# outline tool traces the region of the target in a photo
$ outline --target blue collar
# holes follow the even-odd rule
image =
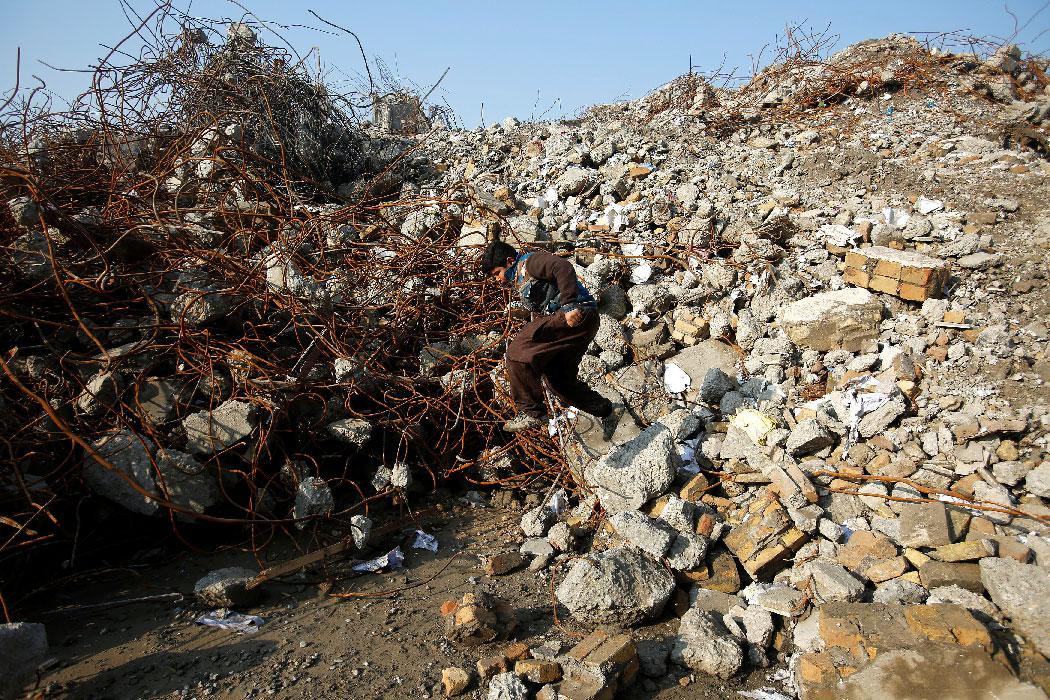
[[[518,265],[527,257],[527,254],[522,254],[517,257],[512,265],[508,267],[504,274],[505,282],[509,284],[513,284],[513,282],[516,278]]]

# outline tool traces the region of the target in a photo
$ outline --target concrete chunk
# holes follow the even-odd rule
[[[189,415],[183,421],[183,427],[187,435],[186,451],[197,454],[212,454],[226,449],[246,438],[253,433],[258,424],[256,407],[248,402],[236,400],[228,400],[213,410],[207,410]]]
[[[585,479],[595,488],[601,504],[606,511],[612,514],[639,508],[651,499],[666,492],[673,480],[681,461],[673,435],[667,427],[661,424],[654,424],[630,441],[614,449],[607,455],[585,470]]]
[[[984,558],[979,562],[981,579],[991,599],[1011,620],[1013,626],[1044,656],[1050,657],[1050,576],[1046,568],[1022,563],[1006,558]]]
[[[820,293],[788,305],[781,310],[780,321],[789,338],[798,345],[821,351],[840,349],[857,352],[879,336],[879,326],[885,306],[865,289],[846,288],[840,290]]]
[[[652,618],[659,613],[674,590],[674,578],[660,563],[640,550],[619,547],[576,560],[556,591],[557,600],[567,607],[574,618],[582,622],[598,624],[634,625]]]
[[[678,635],[673,644],[671,655],[673,661],[685,667],[725,679],[731,677],[743,665],[743,652],[739,643],[725,627],[718,613],[691,608],[681,619]]]

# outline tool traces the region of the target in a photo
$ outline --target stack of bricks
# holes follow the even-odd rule
[[[845,282],[875,291],[891,294],[907,300],[922,302],[929,298],[940,296],[948,277],[949,266],[945,261],[913,251],[903,251],[881,246],[852,249],[846,253],[845,266],[842,276]]]
[[[611,700],[620,688],[629,687],[635,682],[640,666],[637,651],[630,634],[611,635],[599,630],[590,634],[571,649],[563,660],[564,679],[556,686],[547,686],[537,694],[537,700]]]
[[[674,314],[674,322],[670,334],[674,340],[684,345],[691,346],[708,337],[709,325],[707,320],[687,310],[682,310]]]
[[[809,536],[795,527],[787,510],[780,502],[772,489],[767,487],[762,496],[752,501],[747,507],[731,512],[729,518],[732,528],[731,532],[723,538],[724,543],[737,558],[746,571],[754,578],[760,577],[792,555],[808,540]]]

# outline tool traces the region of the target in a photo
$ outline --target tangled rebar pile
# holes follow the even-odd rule
[[[85,485],[136,512],[167,515],[176,528],[189,519],[279,527],[324,513],[295,497],[316,476],[353,504],[336,519],[405,484],[368,486],[375,473],[407,461],[425,467],[432,483],[460,471],[477,480],[476,458],[496,437],[496,426],[510,406],[501,378],[491,376],[510,328],[501,293],[474,271],[475,249],[459,246],[463,210],[480,205],[465,188],[400,195],[402,181],[428,166],[403,142],[366,137],[341,96],[332,94],[286,52],[263,46],[245,24],[231,25],[225,42],[181,17],[181,31],[148,44],[140,59],[118,69],[103,63],[91,89],[68,113],[35,109],[33,97],[3,114],[0,295],[2,463],[0,470],[0,559],[20,558],[55,544],[72,561]],[[561,462],[554,449],[519,440],[491,456],[505,463],[507,451],[522,450],[534,476]]]

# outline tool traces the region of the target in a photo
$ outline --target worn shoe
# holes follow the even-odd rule
[[[503,424],[504,431],[514,433],[546,425],[547,421],[541,418],[527,414],[522,413]]]

